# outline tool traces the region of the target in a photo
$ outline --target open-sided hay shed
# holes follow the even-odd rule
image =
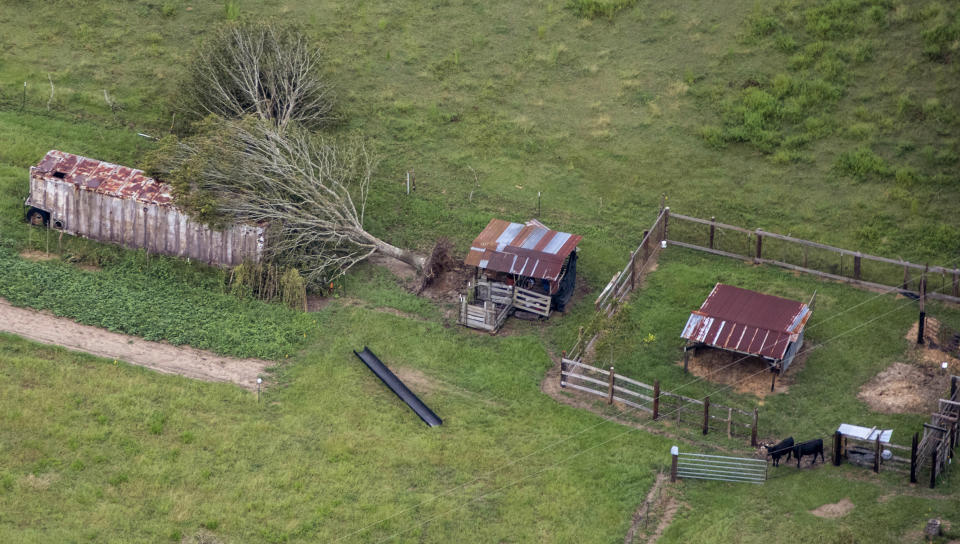
[[[146,176],[143,171],[52,149],[36,166],[30,168],[30,193],[26,201],[28,219],[35,224],[42,224],[75,235],[134,248],[141,248],[149,252],[196,259],[210,264],[232,266],[247,261],[260,261],[264,245],[264,230],[262,226],[234,225],[224,230],[216,230],[192,220],[173,204],[172,186]]]
[[[771,371],[780,374],[787,370],[803,343],[805,325],[811,316],[811,309],[807,304],[728,285],[717,283],[700,308],[691,313],[681,335],[689,343],[686,348],[711,347],[745,355],[759,357],[767,362]]]

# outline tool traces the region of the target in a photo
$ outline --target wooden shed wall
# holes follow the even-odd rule
[[[235,225],[223,231],[214,230],[191,219],[174,206],[165,206],[128,199],[123,199],[89,190],[79,189],[76,185],[53,178],[30,176],[30,205],[50,213],[51,226],[60,221],[63,231],[95,240],[114,243],[133,248],[142,248],[149,252],[199,260],[215,265],[235,266],[246,260],[259,261],[262,256],[264,240],[264,228],[247,225]]]

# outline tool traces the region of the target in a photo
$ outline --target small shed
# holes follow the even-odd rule
[[[724,284],[717,283],[700,308],[691,313],[681,335],[689,343],[685,350],[685,361],[687,349],[704,346],[761,358],[767,362],[771,371],[779,375],[787,370],[803,343],[805,326],[812,312],[808,304]]]
[[[28,220],[32,223],[51,227],[67,233],[101,241],[168,255],[191,258],[215,265],[237,266],[245,260],[260,261],[264,247],[265,230],[263,226],[237,224],[220,231],[193,220],[173,204],[172,186],[147,176],[140,170],[52,149],[37,165],[30,168],[30,193],[25,202]]]
[[[550,229],[535,219],[524,223],[515,223],[493,218],[475,239],[465,260],[465,264],[475,268],[475,284],[473,288],[473,304],[469,304],[468,297],[461,297],[461,322],[468,326],[495,331],[512,310],[521,310],[547,317],[552,310],[563,311],[574,292],[576,279],[577,247],[583,236]]]

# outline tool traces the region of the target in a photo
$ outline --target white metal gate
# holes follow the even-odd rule
[[[675,478],[701,479],[762,484],[767,478],[767,459],[741,458],[702,454],[680,453],[675,446],[671,451],[673,455],[674,465],[673,473]]]

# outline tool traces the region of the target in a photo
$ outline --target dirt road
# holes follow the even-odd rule
[[[45,312],[11,306],[6,300],[0,298],[0,331],[7,332],[38,342],[57,345],[103,357],[120,360],[160,372],[179,375],[199,380],[234,383],[247,389],[255,390],[257,378],[272,362],[256,359],[239,359],[221,356],[214,353],[183,346],[176,346],[111,332],[100,328],[80,324],[66,318],[57,317]]]

